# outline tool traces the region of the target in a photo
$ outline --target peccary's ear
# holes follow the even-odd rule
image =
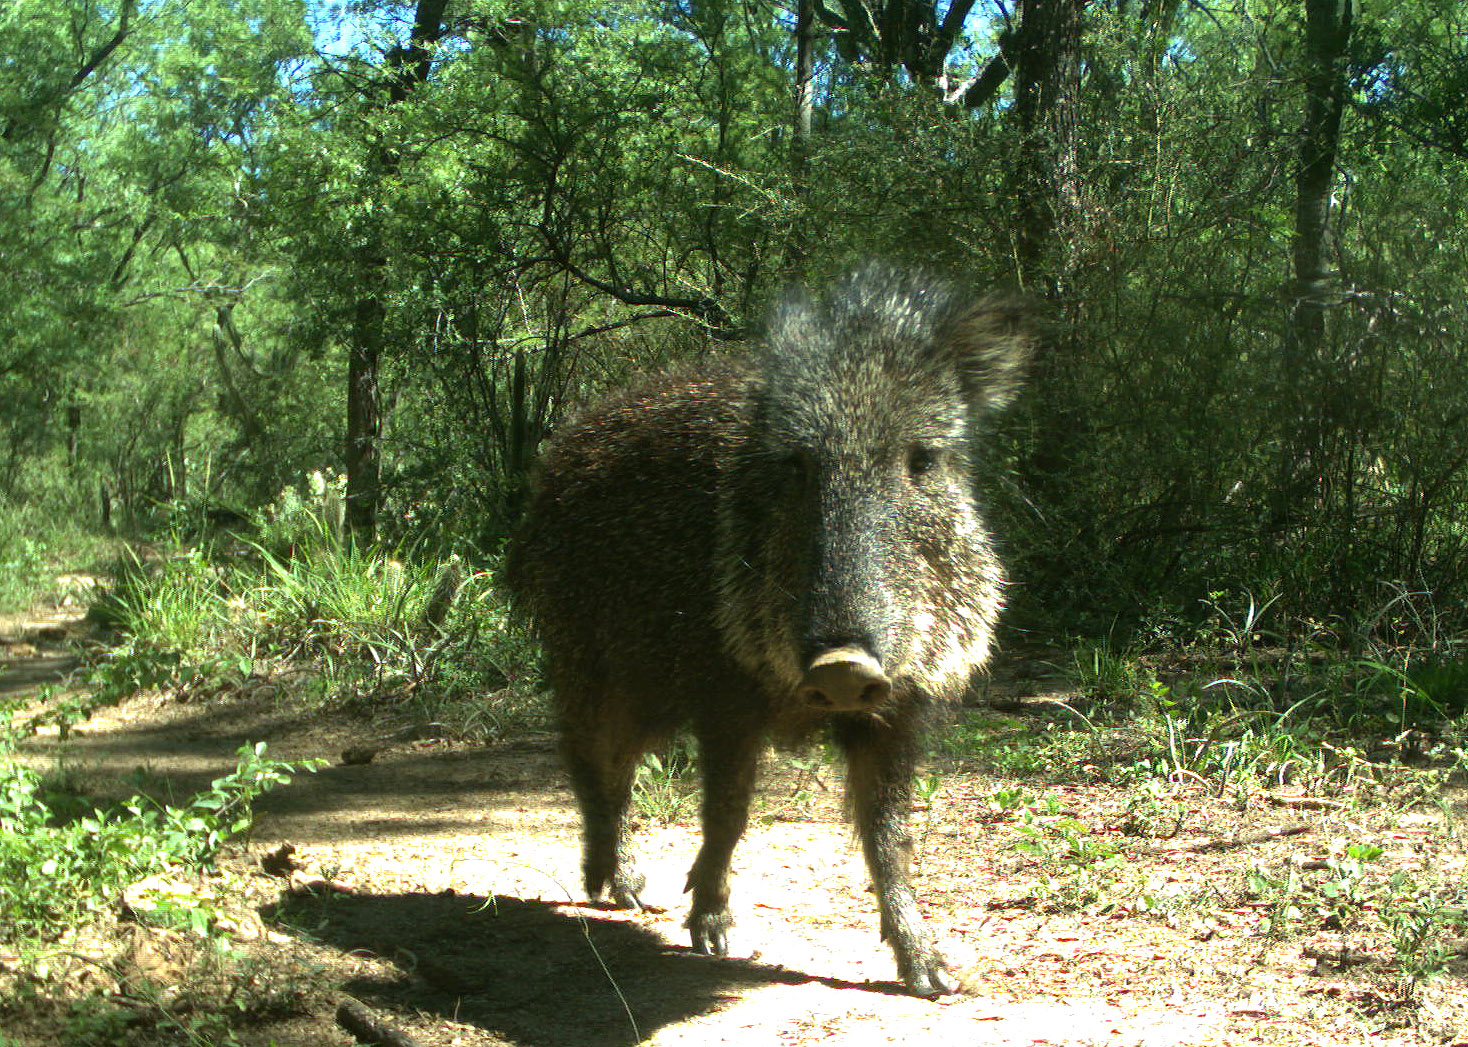
[[[970,404],[978,410],[1003,408],[1012,400],[1018,388],[1035,339],[1032,306],[1022,299],[1014,296],[995,295],[981,299],[955,317],[945,333],[946,346],[959,373]]]

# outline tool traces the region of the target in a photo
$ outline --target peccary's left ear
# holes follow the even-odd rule
[[[1033,310],[1024,299],[1012,296],[993,295],[980,300],[954,317],[944,334],[945,346],[959,372],[967,398],[975,411],[1003,408],[1012,400],[1018,388],[1035,341]]]

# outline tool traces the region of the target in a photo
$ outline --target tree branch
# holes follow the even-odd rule
[[[107,59],[124,41],[130,33],[129,24],[136,10],[137,0],[123,0],[119,12],[118,25],[111,38],[95,50],[72,75],[66,87],[54,98],[41,100],[33,107],[39,109],[42,105],[58,103],[75,90],[104,63]],[[25,121],[10,117],[0,129],[0,140],[12,140],[25,125]],[[49,163],[50,155],[49,149],[47,159]]]
[[[1015,45],[1015,34],[1006,28],[999,37],[999,50],[989,61],[974,80],[961,90],[961,95],[956,91],[954,101],[959,97],[966,108],[973,109],[987,104],[997,93],[1012,71],[1012,62]]]
[[[136,7],[137,0],[124,0],[119,12],[119,25],[112,38],[95,51],[91,57],[73,76],[68,86],[68,92],[74,90],[104,62],[126,38],[129,34],[128,26]]]

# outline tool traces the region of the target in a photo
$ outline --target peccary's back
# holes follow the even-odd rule
[[[667,702],[667,720],[682,718],[674,706],[698,697],[687,692],[701,680],[724,679],[734,670],[723,651],[715,623],[716,582],[713,565],[720,478],[748,425],[747,373],[736,364],[723,362],[694,371],[658,376],[595,404],[560,431],[544,450],[529,507],[509,550],[506,579],[518,603],[529,611],[542,637],[561,703],[574,705],[588,683],[631,699],[653,717],[652,703]]]

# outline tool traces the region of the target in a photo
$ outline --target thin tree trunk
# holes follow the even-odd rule
[[[344,453],[346,475],[346,523],[354,535],[368,542],[375,538],[381,498],[380,440],[382,431],[378,373],[385,336],[386,311],[385,296],[389,263],[383,230],[374,228],[360,256],[358,296],[353,308],[349,352],[347,399],[347,429]],[[387,55],[388,75],[382,86],[386,105],[392,106],[404,100],[429,77],[433,46],[442,35],[446,0],[419,0],[408,45],[392,49]],[[380,193],[401,164],[399,153],[392,143],[379,143],[372,166],[377,177],[369,193]]]
[[[1322,405],[1319,401],[1318,371],[1324,364],[1332,274],[1329,267],[1331,201],[1345,100],[1346,74],[1345,59],[1354,17],[1354,0],[1305,0],[1306,23],[1304,80],[1306,97],[1295,178],[1296,195],[1295,226],[1292,246],[1293,278],[1283,351],[1283,385],[1291,429],[1283,442],[1275,525],[1282,530],[1291,526],[1299,505],[1312,494],[1322,469]]]
[[[803,207],[807,195],[813,126],[815,91],[814,73],[817,36],[815,0],[797,0],[795,33],[796,51],[795,74],[795,105],[790,163],[795,198],[800,211],[790,229],[788,240],[788,257],[785,265],[787,277],[798,279],[803,277],[809,249],[810,223]]]
[[[380,449],[381,422],[378,377],[385,310],[378,290],[364,289],[354,308],[348,366],[347,411],[347,436],[345,450],[345,521],[350,532],[360,538],[369,541],[375,536],[377,514],[380,503]],[[387,263],[380,258],[364,266],[368,276],[379,276]]]
[[[233,350],[237,356],[242,356],[242,337],[233,320],[234,301],[215,305],[216,320],[211,336],[221,384],[231,411],[241,426],[247,447],[257,451],[264,435],[264,429],[257,414],[246,401],[234,379],[227,350]]]
[[[82,421],[82,407],[79,403],[73,402],[66,407],[67,429],[67,466],[69,471],[74,471],[78,461],[79,443],[79,437]]]
[[[1087,473],[1095,449],[1085,405],[1086,393],[1076,370],[1079,315],[1073,290],[1081,217],[1077,151],[1077,134],[1081,81],[1080,47],[1083,0],[1024,0],[1011,48],[1015,98],[1013,111],[1019,147],[1009,179],[1016,208],[1014,227],[1015,273],[1026,293],[1049,300],[1054,330],[1033,366],[1032,424],[1035,435],[1026,461],[1030,498],[1058,525],[1072,530],[1073,540],[1082,548],[1096,541],[1097,517],[1086,507]],[[1065,573],[1063,565],[1039,566],[1043,573]]]
[[[812,130],[814,105],[815,42],[817,38],[815,15],[815,0],[798,0],[795,31],[796,47],[795,81],[796,95],[796,109],[794,129],[795,159],[797,167],[803,167]]]
[[[1067,252],[1058,251],[1080,213],[1080,189],[1077,157],[1081,16],[1085,0],[1025,0],[1015,46],[1015,113],[1021,138],[1015,181],[1017,230],[1016,256],[1020,278],[1026,289],[1057,297],[1068,280]]]

